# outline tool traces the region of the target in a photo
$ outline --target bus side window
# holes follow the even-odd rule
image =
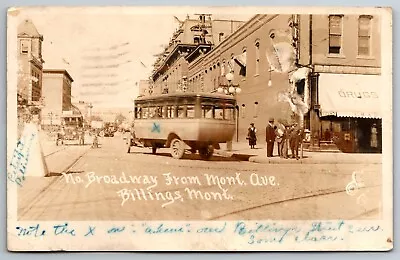
[[[168,112],[168,106],[163,106],[162,109],[162,117],[164,118],[168,118],[169,117],[168,114],[169,110]]]
[[[155,107],[149,107],[149,118],[156,118],[157,116],[157,108]]]
[[[212,119],[214,118],[213,107],[209,105],[203,105],[202,108],[202,117],[205,118]]]
[[[136,111],[135,116],[136,114],[135,118],[137,119],[139,119],[143,116],[141,116],[142,112],[142,108],[141,107],[136,107],[135,109]]]
[[[224,110],[222,106],[215,106],[214,109],[215,113],[215,117],[214,118],[219,120],[223,120],[224,118]]]
[[[174,118],[175,116],[175,110],[174,106],[168,106],[168,118]]]
[[[156,117],[159,118],[163,118],[164,113],[163,112],[163,107],[159,106],[156,108]]]
[[[144,107],[140,110],[142,110],[142,118],[145,119],[149,118],[149,108],[148,107]]]
[[[233,107],[226,107],[225,110],[225,120],[227,120],[231,121],[235,119],[235,108]]]
[[[195,118],[195,106],[191,105],[187,105],[186,108],[187,106],[187,110],[186,117],[189,118]]]
[[[185,116],[185,110],[184,108],[186,107],[182,106],[177,106],[177,117],[180,118],[184,118]]]

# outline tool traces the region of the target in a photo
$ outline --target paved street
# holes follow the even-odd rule
[[[186,154],[185,158],[180,160],[172,159],[167,148],[158,150],[156,155],[151,154],[151,148],[132,148],[130,154],[126,153],[126,144],[120,135],[112,138],[102,138],[100,149],[91,149],[87,146],[66,146],[46,157],[47,163],[62,162],[64,157],[69,157],[71,163],[64,165],[68,177],[60,176],[37,178],[28,178],[18,193],[18,212],[20,220],[189,220],[279,219],[284,220],[323,219],[363,219],[379,217],[379,211],[381,196],[381,164],[363,164],[359,162],[338,164],[330,163],[311,164],[289,163],[258,163],[246,161],[239,157],[214,156],[211,161],[202,161],[198,155]],[[351,195],[346,193],[346,185],[352,181],[352,176],[355,171],[357,180],[361,189],[352,191]]]

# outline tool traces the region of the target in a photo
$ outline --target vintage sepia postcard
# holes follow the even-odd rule
[[[14,7],[8,9],[7,60],[7,139],[8,249],[12,251],[145,251],[194,250],[243,251],[368,250],[387,251],[393,248],[392,65],[392,12],[390,8],[212,7]]]

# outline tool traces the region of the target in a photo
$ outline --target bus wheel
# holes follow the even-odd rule
[[[184,154],[185,150],[184,147],[184,143],[180,140],[176,138],[172,140],[170,144],[171,150],[171,154],[173,158],[178,159],[182,158]]]
[[[156,146],[152,146],[152,154],[156,154],[157,148]]]
[[[214,150],[214,147],[212,145],[208,145],[210,146],[200,148],[199,151],[200,156],[201,158],[206,160],[210,159],[213,154]]]

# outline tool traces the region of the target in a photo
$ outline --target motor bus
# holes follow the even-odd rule
[[[170,148],[170,152],[173,158],[179,159],[183,157],[185,151],[189,150],[193,153],[198,153],[204,159],[210,159],[215,149],[220,149],[220,143],[225,143],[232,140],[235,130],[236,102],[234,97],[227,95],[208,93],[176,93],[167,95],[140,97],[135,100],[135,108],[134,135],[135,141],[139,141],[144,147],[151,147],[154,155],[158,148]],[[129,147],[128,152],[132,143],[128,142]]]

